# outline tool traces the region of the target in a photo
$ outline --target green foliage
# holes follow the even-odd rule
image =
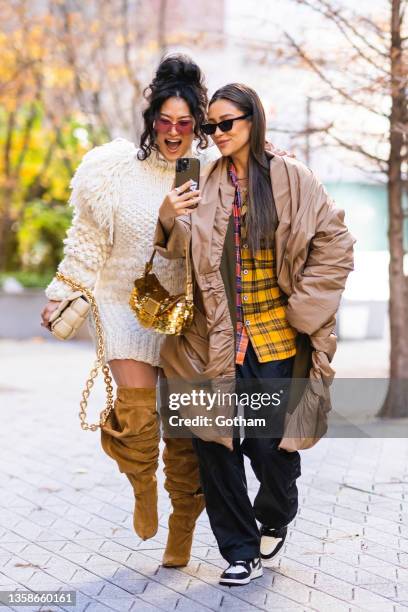
[[[41,274],[42,273],[27,271],[20,271],[22,270],[11,273],[4,273],[0,274],[0,288],[6,279],[11,277],[14,278],[21,283],[24,287],[29,288],[45,288],[50,282],[54,276],[55,270],[49,270]]]
[[[62,242],[71,221],[72,214],[68,206],[59,204],[53,205],[38,200],[25,205],[21,223],[17,232],[18,254],[24,271],[36,271],[42,273],[46,270],[55,269],[62,257]]]
[[[62,256],[62,242],[71,220],[72,210],[67,206],[70,180],[83,155],[90,147],[87,126],[79,114],[58,118],[58,124],[49,121],[40,102],[27,102],[12,111],[0,107],[0,235],[4,236],[0,270],[14,272],[20,270],[42,274],[47,270],[55,269]],[[101,130],[97,135],[93,129],[93,138],[105,139]]]

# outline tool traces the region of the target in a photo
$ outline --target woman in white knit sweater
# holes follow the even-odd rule
[[[182,208],[199,202],[198,191],[179,195],[173,188],[176,159],[192,155],[193,140],[198,138],[200,146],[208,144],[199,129],[205,115],[207,99],[205,87],[199,67],[186,56],[171,56],[162,61],[147,92],[148,106],[144,112],[145,129],[139,150],[129,141],[120,138],[87,152],[72,181],[71,204],[74,208],[74,218],[64,243],[64,258],[57,269],[93,291],[99,308],[105,336],[106,350],[105,357],[117,385],[117,392],[114,409],[100,433],[103,449],[117,461],[120,471],[125,473],[133,487],[135,496],[134,527],[140,537],[146,539],[154,536],[158,528],[156,471],[159,451],[159,428],[156,409],[156,387],[162,336],[139,325],[128,304],[134,279],[142,275],[145,263],[151,255],[153,236],[160,206],[166,197]],[[163,562],[168,567],[188,564],[195,522],[204,507],[196,459],[190,439],[165,439],[166,444],[163,456],[166,478],[165,486],[170,495],[173,507],[169,522],[169,535]],[[155,258],[155,273],[172,295],[184,291],[184,261]],[[43,325],[47,326],[50,314],[72,290],[55,278],[45,291],[49,301],[42,313]]]

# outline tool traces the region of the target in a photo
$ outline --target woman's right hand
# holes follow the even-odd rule
[[[62,301],[49,300],[48,302],[43,309],[41,313],[42,323],[41,321],[41,326],[42,326],[48,329],[49,319],[51,315],[58,307],[61,302]]]
[[[190,188],[194,181],[190,180],[179,187],[173,189],[167,194],[160,207],[159,212],[160,221],[164,223],[168,223],[178,216],[189,214],[196,208],[201,199],[199,190],[190,191]]]

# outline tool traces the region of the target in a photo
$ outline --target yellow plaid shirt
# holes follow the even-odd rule
[[[234,165],[230,163],[229,175],[235,187],[235,195],[233,207],[234,225],[234,236],[236,259],[237,319],[236,340],[236,364],[243,365],[249,340],[251,342],[260,363],[292,357],[296,352],[296,331],[289,324],[286,319],[286,308],[287,298],[278,286],[276,278],[276,267],[272,248],[260,249],[253,256],[246,241],[246,226],[245,221],[247,204],[242,202],[242,193],[239,186]]]
[[[247,244],[241,239],[241,269],[243,322],[245,330],[257,355],[259,362],[266,362],[290,357],[296,354],[296,331],[289,324],[286,319],[286,309],[287,297],[280,289],[276,280],[276,268],[272,248],[259,250],[252,256]],[[241,357],[237,353],[237,364]]]

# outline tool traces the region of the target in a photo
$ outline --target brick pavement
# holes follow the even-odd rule
[[[217,578],[225,563],[219,554],[205,514],[200,520],[195,537],[192,560],[186,568],[174,570],[161,568],[160,561],[165,541],[169,504],[160,479],[160,528],[155,538],[142,543],[132,530],[132,494],[126,479],[99,447],[99,434],[81,431],[77,417],[79,391],[92,359],[92,350],[87,344],[32,341],[4,341],[0,342],[0,395],[2,422],[0,433],[0,590],[76,590],[77,596],[76,611],[99,612],[108,610],[146,612],[157,610],[183,612],[217,610],[249,611],[256,610],[323,611],[376,610],[384,612],[408,609],[408,514],[407,441],[403,439],[324,440],[315,448],[303,454],[303,472],[300,482],[300,512],[291,527],[284,553],[276,567],[265,569],[264,576],[245,587],[232,589],[218,585]],[[103,398],[102,386],[99,382],[92,400],[94,418]],[[14,610],[73,610],[62,606],[15,607]],[[254,493],[256,482],[250,477],[249,488]]]

